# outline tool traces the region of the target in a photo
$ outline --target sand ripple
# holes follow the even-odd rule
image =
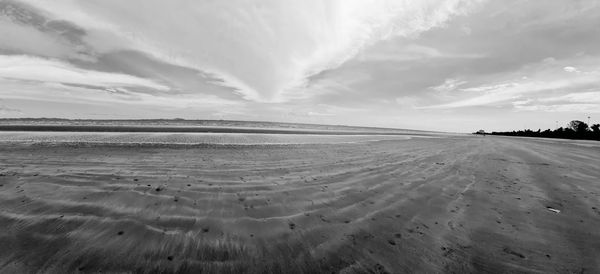
[[[559,167],[574,166],[582,158],[595,163],[600,162],[597,152],[558,150],[543,143],[532,141],[519,147],[510,139],[455,138],[390,140],[350,144],[306,144],[293,146],[171,147],[97,145],[93,146],[0,144],[0,247],[0,272],[123,272],[412,272],[547,271],[555,267],[575,271],[580,265],[598,271],[597,246],[583,239],[600,239],[600,234],[591,228],[600,225],[598,206],[600,186],[590,183],[600,176],[598,170],[580,169],[569,172]],[[552,186],[548,181],[559,172],[577,177],[564,178],[562,186]],[[561,214],[547,215],[546,205],[561,210]],[[575,253],[579,260],[568,256],[564,250]]]

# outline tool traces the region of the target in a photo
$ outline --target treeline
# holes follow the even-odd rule
[[[572,120],[565,128],[561,127],[554,130],[547,129],[543,131],[540,128],[536,131],[530,129],[504,132],[492,132],[491,135],[515,136],[528,137],[538,137],[553,138],[572,139],[595,140],[600,140],[600,124],[595,124],[591,126],[579,120]],[[473,134],[489,134],[482,130],[479,130]]]

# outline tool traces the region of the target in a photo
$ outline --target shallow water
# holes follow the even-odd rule
[[[92,133],[84,132],[0,132],[0,142],[37,143],[94,143],[117,144],[202,144],[245,145],[276,144],[325,144],[366,142],[388,140],[407,140],[416,136],[396,135],[321,135],[299,134],[257,134],[235,133],[112,133],[96,132]]]

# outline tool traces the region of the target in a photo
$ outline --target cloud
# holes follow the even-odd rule
[[[483,106],[495,104],[518,99],[529,94],[535,93],[556,91],[561,89],[570,88],[572,89],[594,83],[598,80],[594,78],[577,78],[579,79],[568,80],[562,79],[546,81],[531,81],[503,83],[492,85],[487,85],[464,89],[460,90],[464,92],[471,92],[484,93],[484,95],[476,95],[467,99],[457,101],[449,103],[424,107],[423,108],[437,109],[470,107],[477,106]]]
[[[381,43],[371,49],[358,54],[357,58],[359,61],[392,62],[403,62],[427,59],[458,58],[468,59],[473,58],[482,58],[485,56],[481,54],[460,54],[443,52],[433,47],[414,44],[399,45],[397,43]]]
[[[600,91],[590,91],[588,92],[569,93],[564,95],[535,99],[530,99],[513,103],[515,109],[523,111],[534,111],[557,112],[595,113],[600,113]]]
[[[432,89],[437,90],[454,90],[454,101],[422,107],[426,109],[448,109],[481,106],[494,106],[511,105],[523,109],[539,102],[555,102],[560,105],[560,100],[565,104],[597,102],[593,97],[599,95],[594,91],[600,89],[600,70],[596,62],[600,58],[587,56],[577,56],[577,57],[560,60],[553,58],[544,58],[540,62],[523,66],[520,70],[504,75],[505,80],[494,81],[477,85],[466,86],[463,82],[459,88],[454,85],[455,80],[449,79],[443,84]],[[582,69],[569,66],[559,66],[567,62],[578,63]],[[549,109],[540,107],[539,109]]]
[[[243,103],[220,98],[213,95],[193,94],[174,94],[167,97],[160,93],[154,94],[139,92],[134,92],[126,88],[121,87],[111,88],[101,88],[93,86],[81,85],[80,86],[53,82],[47,82],[43,83],[28,81],[5,79],[0,79],[0,98],[8,100],[23,100],[70,104],[82,106],[82,105],[111,106],[120,106],[126,109],[128,113],[135,114],[139,107],[155,107],[155,112],[164,111],[191,108],[196,108],[204,110],[211,109],[225,110],[231,106],[242,107]]]
[[[558,105],[515,105],[515,109],[522,111],[545,112],[560,112],[583,113],[600,113],[600,104],[560,104]]]
[[[593,103],[600,104],[600,91],[592,91],[590,92],[571,93],[560,96],[545,98],[540,99],[540,101],[545,102],[560,102],[564,101],[572,103]]]
[[[38,11],[28,5],[8,0],[0,2],[0,38],[0,51],[4,51],[8,52],[58,58],[77,59],[90,61],[94,59],[93,54],[87,46],[81,41],[81,37],[85,35],[85,31],[66,21],[58,20],[50,20]]]
[[[68,57],[71,53],[69,47],[52,37],[34,28],[20,25],[4,20],[0,19],[0,41],[0,49],[30,54],[52,57]]]
[[[139,87],[148,88],[160,91],[168,91],[169,87],[154,81],[124,74],[95,71],[78,68],[68,63],[52,59],[47,59],[23,55],[0,55],[0,78],[15,79],[20,80],[42,82],[83,85],[106,87]]]
[[[431,89],[440,92],[447,92],[455,90],[458,87],[467,83],[466,81],[462,81],[458,79],[454,79],[450,78],[451,79],[446,79],[443,83],[437,86],[431,87]]]
[[[579,72],[579,70],[577,68],[569,66],[567,66],[562,69],[566,72]]]
[[[105,49],[127,48],[142,51],[162,60],[213,74],[224,80],[223,85],[235,87],[246,99],[258,101],[285,101],[284,91],[303,85],[308,77],[336,67],[352,58],[363,49],[379,41],[399,36],[404,37],[413,36],[444,24],[454,16],[465,14],[481,1],[473,0],[428,0],[424,1],[390,0],[285,1],[277,0],[251,1],[200,1],[180,2],[149,0],[143,2],[144,12],[139,12],[140,1],[99,0],[93,1],[52,1],[26,0],[31,4],[59,18],[74,22],[88,31],[87,41],[92,45],[101,43]]]

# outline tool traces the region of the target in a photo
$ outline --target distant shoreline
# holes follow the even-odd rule
[[[303,134],[326,135],[431,135],[448,134],[443,132],[389,128],[336,125],[291,123],[256,121],[214,120],[157,119],[125,120],[64,119],[48,118],[5,118],[0,120],[0,131],[57,132],[119,132],[156,133],[160,132],[171,133],[234,133],[257,134]]]
[[[422,135],[424,133],[372,131],[348,131],[326,130],[287,129],[259,128],[231,127],[216,127],[194,126],[114,126],[92,125],[0,125],[0,131],[18,131],[41,132],[141,132],[156,133],[160,132],[171,133],[235,133],[258,134],[295,134],[328,135]]]
[[[233,127],[287,128],[298,129],[318,129],[337,130],[341,131],[348,130],[356,130],[371,131],[375,130],[382,131],[398,131],[431,132],[433,131],[393,128],[361,126],[302,123],[267,121],[221,120],[211,120],[203,119],[191,120],[178,118],[172,119],[77,119],[55,118],[0,118],[0,125],[96,125],[123,126],[173,126],[177,125],[194,127],[198,126]]]

